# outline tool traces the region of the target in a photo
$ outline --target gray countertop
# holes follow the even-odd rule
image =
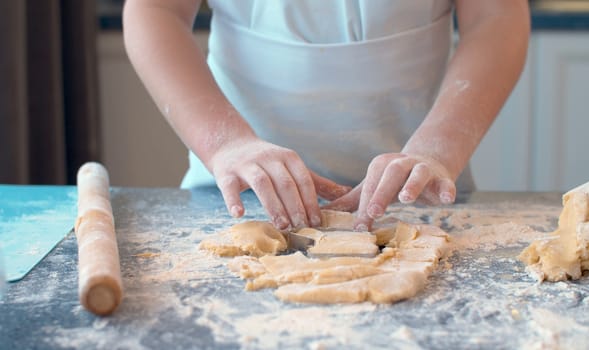
[[[244,282],[228,272],[224,260],[199,251],[195,246],[206,236],[228,227],[236,222],[227,214],[219,193],[214,189],[199,190],[115,188],[112,197],[120,252],[125,296],[119,309],[110,317],[98,318],[80,307],[77,295],[77,251],[75,237],[72,232],[24,280],[10,285],[4,300],[0,302],[0,344],[7,349],[68,349],[77,348],[100,349],[256,349],[301,348],[319,349],[344,348],[457,349],[550,348],[556,345],[567,348],[589,348],[589,281],[585,276],[581,281],[537,284],[527,273],[515,257],[531,238],[553,230],[561,207],[559,193],[477,193],[460,197],[457,205],[438,208],[392,205],[386,214],[411,222],[436,224],[449,232],[456,250],[430,277],[426,288],[414,298],[391,305],[328,305],[286,304],[275,298],[270,290],[248,292],[243,290]],[[251,192],[242,194],[247,207],[245,220],[265,218],[264,212]]]

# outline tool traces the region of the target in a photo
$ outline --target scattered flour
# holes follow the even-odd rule
[[[589,327],[578,323],[572,318],[568,317],[564,317],[558,313],[544,308],[530,309],[531,321],[533,329],[538,336],[535,340],[522,346],[523,349],[561,349],[580,350],[589,348]]]
[[[107,322],[96,319],[72,303],[72,315],[88,321],[71,328],[52,325],[45,326],[46,340],[51,346],[69,348],[213,348],[269,349],[284,348],[319,349],[388,349],[511,348],[528,349],[589,347],[589,301],[586,280],[539,285],[529,277],[515,256],[532,238],[554,229],[560,208],[557,201],[551,205],[523,206],[516,203],[499,203],[439,208],[393,206],[386,215],[408,222],[437,225],[450,234],[454,252],[430,277],[424,291],[413,298],[393,305],[375,305],[367,303],[348,305],[285,304],[275,298],[270,290],[248,292],[243,290],[243,281],[233,276],[224,264],[227,260],[211,256],[197,249],[198,242],[210,234],[226,228],[233,223],[224,207],[198,215],[182,198],[176,198],[159,207],[156,200],[129,200],[131,213],[146,212],[143,216],[126,215],[126,220],[118,223],[125,296],[121,307]],[[250,206],[244,221],[265,217],[264,210]]]

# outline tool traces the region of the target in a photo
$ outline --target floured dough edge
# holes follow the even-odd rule
[[[561,281],[569,279],[579,279],[584,271],[589,270],[589,182],[572,189],[563,195],[562,199],[563,207],[558,222],[558,227],[555,231],[540,239],[533,242],[520,253],[519,258],[526,266],[526,271],[539,281]]]

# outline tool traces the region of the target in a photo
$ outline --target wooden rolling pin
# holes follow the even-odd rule
[[[82,305],[88,310],[98,315],[107,315],[113,312],[121,302],[123,296],[118,248],[115,232],[114,219],[110,199],[108,171],[100,163],[90,162],[81,166],[77,174],[78,202],[78,212],[75,227],[78,249],[79,299]]]

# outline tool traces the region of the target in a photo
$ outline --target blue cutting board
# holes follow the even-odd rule
[[[12,282],[20,280],[52,250],[73,228],[77,214],[77,190],[75,186],[13,185],[0,185],[0,251],[3,258],[7,280]]]

